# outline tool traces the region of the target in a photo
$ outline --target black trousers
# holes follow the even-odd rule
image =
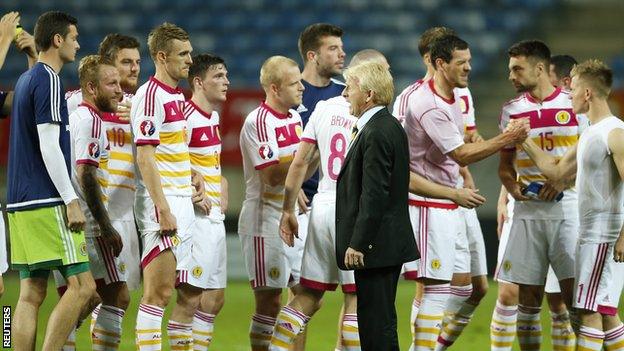
[[[397,330],[397,320],[395,306],[395,300],[398,280],[402,265],[388,267],[356,270],[354,272],[357,291],[357,309],[361,351],[394,351],[399,349]]]

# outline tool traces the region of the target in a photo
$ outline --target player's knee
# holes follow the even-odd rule
[[[517,305],[518,303],[518,293],[517,289],[511,288],[499,288],[498,297],[498,301],[504,305],[509,306]]]
[[[220,312],[224,305],[225,301],[225,295],[223,294],[219,294],[219,295],[215,297],[214,303],[212,311],[212,314],[216,315]]]
[[[85,301],[95,305],[100,304],[101,300],[100,296],[96,293],[96,283],[92,280],[85,280],[87,281],[82,281],[78,284],[77,288],[79,297],[82,301]]]
[[[256,312],[263,315],[273,316],[277,316],[281,308],[281,302],[280,295],[275,296],[268,296],[257,301]]]

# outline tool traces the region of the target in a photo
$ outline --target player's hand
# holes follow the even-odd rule
[[[18,12],[13,11],[5,14],[0,19],[0,42],[8,47],[15,37],[16,28],[20,20],[20,16]]]
[[[309,200],[305,194],[304,190],[300,190],[297,200],[299,207],[299,214],[303,214],[307,213],[309,209],[307,205]]]
[[[129,121],[130,119],[131,101],[126,99],[125,99],[118,103],[116,114],[116,115],[120,120],[125,121]]]
[[[166,210],[158,209],[160,229],[160,236],[173,236],[177,234],[177,221],[174,215],[168,209]]]
[[[470,137],[469,142],[472,143],[483,142],[484,140],[484,138],[476,131],[468,136]]]
[[[558,182],[553,182],[549,180],[544,183],[538,194],[538,198],[543,201],[554,201],[560,192],[566,188],[562,183]]]
[[[118,257],[122,250],[123,246],[122,238],[115,228],[111,225],[104,228],[100,227],[100,235],[106,247],[107,247],[111,250],[115,257]]]
[[[298,224],[297,217],[293,211],[282,211],[282,215],[280,220],[279,231],[280,236],[286,245],[290,247],[294,247],[294,237],[298,237]]]
[[[455,197],[453,200],[456,204],[462,207],[471,209],[479,206],[483,204],[486,200],[482,195],[478,194],[479,190],[478,189],[463,188],[459,189],[455,189]]]
[[[205,198],[205,185],[202,174],[193,170],[191,178],[192,185],[194,190],[192,196],[192,203],[198,203],[202,202]]]
[[[345,254],[345,266],[349,269],[359,269],[364,268],[364,254],[349,247],[346,251]]]
[[[209,215],[211,210],[212,205],[211,204],[209,199],[205,197],[204,199],[203,199],[199,202],[194,203],[194,207],[206,215]]]
[[[67,221],[66,221],[68,229],[73,232],[78,232],[83,230],[86,222],[86,219],[82,210],[79,203],[78,198],[69,203],[66,207],[66,211]]]
[[[516,182],[512,188],[511,189],[507,189],[509,193],[515,200],[520,201],[527,201],[531,200],[531,198],[522,194],[522,184]]]
[[[507,126],[504,131],[504,133],[509,135],[512,139],[512,143],[521,143],[527,138],[530,131],[530,122],[529,118],[519,118],[517,119],[512,119]]]
[[[29,33],[24,30],[16,37],[15,44],[18,49],[28,55],[30,58],[35,59],[37,58],[37,54],[35,41],[33,36]]]
[[[502,232],[503,225],[507,222],[509,218],[507,208],[507,204],[503,203],[498,203],[497,206],[497,234],[499,241],[501,236]]]
[[[615,243],[614,248],[614,260],[617,262],[624,262],[624,227],[620,232],[618,238]]]

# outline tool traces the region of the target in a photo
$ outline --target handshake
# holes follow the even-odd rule
[[[520,118],[516,119],[512,119],[508,124],[502,133],[510,139],[510,143],[518,144],[524,142],[528,136],[530,131],[530,118]]]

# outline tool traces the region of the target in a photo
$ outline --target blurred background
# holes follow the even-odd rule
[[[147,52],[146,37],[151,28],[165,21],[172,22],[186,29],[190,34],[195,53],[211,52],[226,58],[231,83],[227,103],[221,106],[224,174],[230,181],[230,205],[226,221],[228,232],[235,234],[238,215],[244,194],[244,185],[238,141],[238,135],[243,119],[249,111],[255,108],[263,97],[258,81],[260,64],[269,56],[281,54],[302,62],[297,50],[298,34],[308,25],[315,22],[328,22],[342,27],[346,31],[343,40],[348,61],[351,54],[363,48],[376,48],[388,57],[398,93],[406,86],[425,74],[417,48],[420,33],[429,27],[442,25],[453,28],[470,44],[473,58],[470,82],[476,108],[477,123],[481,134],[488,138],[496,135],[500,106],[516,95],[508,80],[506,49],[517,40],[534,38],[546,41],[554,54],[570,54],[580,61],[589,58],[599,58],[610,64],[616,73],[616,91],[613,95],[614,113],[624,113],[624,57],[624,22],[620,21],[624,10],[624,1],[616,0],[321,0],[308,1],[288,0],[231,0],[227,1],[165,0],[112,0],[100,1],[68,0],[1,0],[0,14],[19,10],[23,28],[32,33],[36,18],[47,10],[63,10],[78,18],[80,50],[75,63],[66,65],[60,75],[67,90],[78,87],[77,63],[81,57],[96,52],[100,41],[107,33],[116,32],[136,36],[142,44],[141,83],[153,74],[153,64]],[[494,156],[470,167],[480,191],[488,198],[487,203],[478,210],[488,248],[491,268],[496,262],[496,201],[501,184],[497,176],[498,156]],[[0,75],[0,89],[9,90],[26,67],[26,57],[12,47]],[[0,200],[4,203],[9,120],[0,121]],[[240,255],[230,254],[230,271],[234,277],[241,274]],[[231,235],[231,251],[240,250],[235,235]]]

